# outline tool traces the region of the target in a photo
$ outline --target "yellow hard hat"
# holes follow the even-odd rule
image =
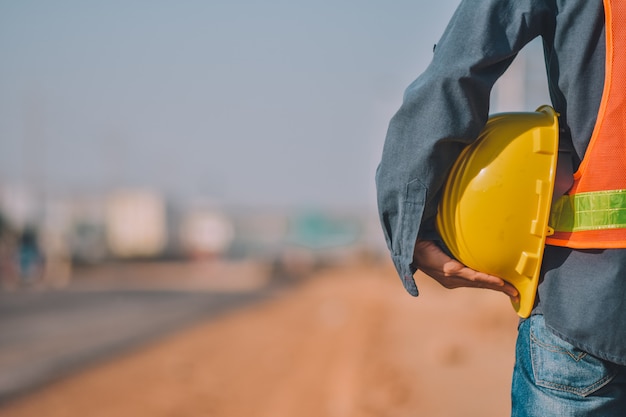
[[[541,106],[536,112],[504,113],[491,116],[477,140],[464,149],[452,168],[443,191],[437,217],[437,227],[445,243],[453,255],[462,263],[473,269],[500,277],[513,285],[519,291],[520,301],[512,305],[520,317],[528,317],[533,307],[545,242],[548,232],[548,222],[558,157],[558,114],[549,106]]]

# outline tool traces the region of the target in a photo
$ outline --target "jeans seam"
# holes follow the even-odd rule
[[[585,358],[588,354],[582,350],[580,355],[575,355],[570,351],[566,349],[556,346],[542,342],[536,338],[534,334],[531,329],[530,334],[531,340],[537,344],[552,352],[559,353],[564,353],[571,357],[571,358],[577,362]]]
[[[538,378],[534,361],[531,361],[536,384],[546,388],[557,389],[561,391],[566,392],[585,397],[595,392],[611,381],[615,377],[616,373],[615,371],[611,371],[605,376],[591,385],[585,387],[584,389],[576,388],[567,385],[550,382]],[[552,352],[566,354],[577,362],[587,356],[587,352],[581,352],[581,355],[574,355],[566,349],[540,342],[536,337],[530,328],[531,351],[532,349],[532,342],[541,347]]]

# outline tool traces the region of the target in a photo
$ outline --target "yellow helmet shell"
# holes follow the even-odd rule
[[[511,283],[520,292],[520,301],[512,305],[520,317],[528,317],[533,307],[546,237],[548,233],[548,222],[558,156],[558,114],[549,106],[541,106],[536,112],[504,113],[491,116],[477,140],[465,148],[453,166],[445,185],[437,216],[437,227],[446,245],[458,260],[472,269],[497,276]]]

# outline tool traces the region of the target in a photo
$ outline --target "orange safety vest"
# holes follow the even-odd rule
[[[582,249],[626,248],[626,0],[604,0],[606,41],[606,64],[604,89],[597,119],[588,147],[580,167],[574,175],[574,184],[568,192],[554,202],[550,215],[549,226],[555,232],[546,238],[546,244]]]

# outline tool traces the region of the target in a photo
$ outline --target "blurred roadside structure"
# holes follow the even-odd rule
[[[154,190],[123,188],[100,194],[60,197],[48,195],[44,198],[25,186],[0,183],[0,248],[2,287],[8,289],[34,284],[42,284],[47,287],[64,287],[71,279],[74,265],[91,266],[112,262],[193,261],[197,262],[254,260],[270,265],[278,276],[302,277],[316,268],[365,259],[377,259],[384,249],[375,213],[308,209],[304,210],[279,210],[225,207],[215,204],[172,200]]]

